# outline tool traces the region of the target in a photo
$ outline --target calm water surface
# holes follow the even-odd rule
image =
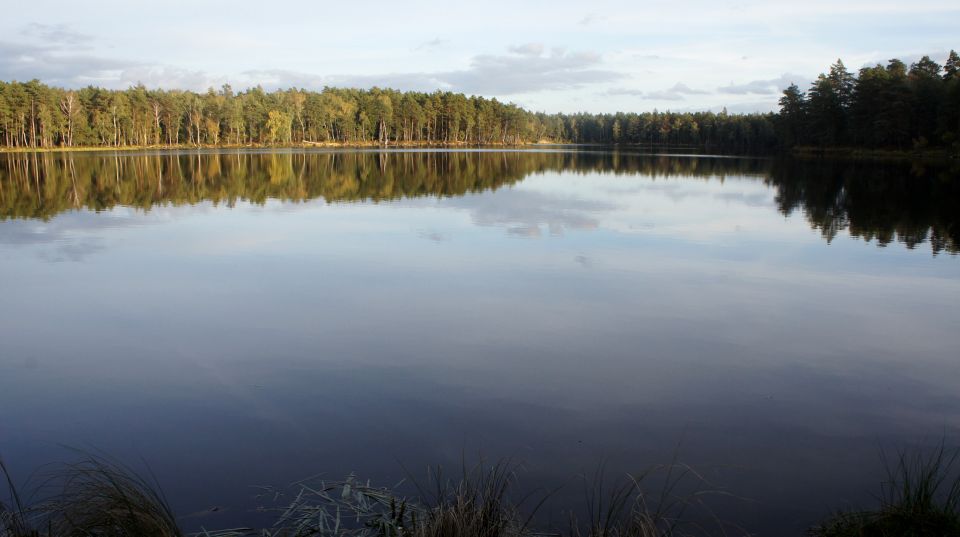
[[[869,505],[882,475],[879,449],[927,444],[960,436],[960,173],[940,166],[549,151],[545,152],[334,152],[0,155],[0,455],[22,476],[45,463],[73,458],[65,446],[102,450],[126,461],[148,460],[188,529],[248,524],[256,484],[281,484],[320,472],[334,478],[352,472],[388,485],[431,464],[458,465],[463,457],[511,458],[524,462],[523,486],[555,486],[606,461],[607,473],[633,472],[677,458],[740,497],[717,506],[721,516],[763,535],[798,534],[826,513],[847,505]],[[558,503],[581,501],[581,487],[561,491]]]

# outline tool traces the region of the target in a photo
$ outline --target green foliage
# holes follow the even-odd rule
[[[267,134],[266,141],[269,143],[290,143],[292,136],[292,119],[287,113],[279,111],[273,110],[268,113],[268,118],[266,126]]]
[[[960,135],[960,57],[952,50],[943,68],[926,55],[908,68],[901,60],[891,59],[886,66],[878,65],[861,69],[855,78],[839,60],[830,69],[828,74],[821,74],[804,97],[794,85],[787,89],[780,101],[780,112],[777,118],[780,145],[785,148],[812,145],[822,147],[841,146],[905,150],[932,147],[955,148]]]
[[[142,84],[123,91],[109,91],[94,87],[72,90],[48,87],[36,81],[0,83],[0,146],[45,148],[81,146],[222,145],[341,143],[480,145],[523,144],[533,142],[622,143],[691,148],[733,152],[765,152],[777,147],[771,114],[731,115],[706,112],[690,113],[545,114],[531,112],[497,100],[446,92],[407,92],[378,88],[368,90],[325,88],[319,93],[296,89],[267,92],[258,87],[237,93],[229,86],[199,94],[176,90],[147,90]]]

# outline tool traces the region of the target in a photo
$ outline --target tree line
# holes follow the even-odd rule
[[[549,114],[529,111],[494,99],[444,92],[423,93],[374,88],[369,90],[326,88],[319,92],[291,89],[268,92],[258,87],[235,93],[229,85],[203,93],[175,90],[152,90],[140,85],[119,92],[92,87],[73,90],[53,87],[34,80],[27,82],[0,82],[0,143],[9,148],[280,145],[320,143],[363,144],[484,145],[524,144],[533,142],[628,143],[735,151],[764,151],[775,147],[775,132],[772,114],[730,115],[724,112],[673,113],[667,112],[600,114]]]
[[[723,152],[762,153],[799,146],[835,146],[902,149],[931,146],[950,147],[960,143],[960,57],[952,51],[943,67],[926,56],[909,67],[900,60],[861,69],[856,77],[838,60],[826,74],[821,74],[805,93],[793,84],[783,92],[779,113],[729,114],[724,112],[678,112],[545,114],[493,99],[447,92],[403,92],[382,88],[362,89],[328,88],[316,92],[293,88],[268,92],[259,87],[236,92],[228,85],[202,93],[188,91],[149,89],[141,85],[117,91],[93,87],[67,89],[48,86],[36,80],[25,82],[0,82],[0,143],[9,148],[286,145],[320,143],[358,144],[501,145],[552,142],[647,145]]]
[[[784,147],[805,146],[829,147],[833,146],[902,149],[922,149],[928,146],[957,148],[960,144],[960,56],[952,50],[942,66],[926,56],[908,66],[900,59],[890,59],[887,64],[864,67],[855,75],[839,60],[817,78],[805,93],[795,84],[787,88],[779,102],[778,135],[780,145]]]

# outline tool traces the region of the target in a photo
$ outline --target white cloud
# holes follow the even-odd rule
[[[0,79],[9,80],[30,80],[36,78],[51,84],[71,86],[79,86],[98,83],[115,79],[122,70],[133,67],[136,63],[105,58],[90,54],[76,54],[57,44],[43,45],[36,45],[4,42],[0,41]]]
[[[695,95],[710,95],[708,91],[691,88],[683,83],[679,82],[668,89],[650,92],[646,93],[646,98],[654,100],[668,100],[675,101],[684,100],[686,96]]]
[[[588,26],[597,22],[604,18],[595,13],[589,13],[582,18],[578,21],[578,25],[583,26]]]
[[[416,50],[429,50],[438,48],[448,44],[450,41],[447,39],[439,38],[439,37],[424,42],[413,49]]]
[[[638,97],[642,96],[646,93],[639,89],[633,88],[619,87],[615,87],[617,88],[612,88],[603,93],[604,95],[615,96],[619,96],[621,95]]]
[[[545,55],[543,45],[532,43],[508,48],[511,53],[503,55],[486,54],[473,57],[467,69],[435,72],[401,72],[376,75],[333,75],[325,76],[286,70],[264,70],[248,71],[243,74],[251,82],[256,81],[270,87],[283,87],[294,86],[317,89],[327,86],[341,86],[366,88],[374,86],[395,88],[404,90],[430,91],[439,89],[472,94],[496,96],[576,88],[587,85],[615,81],[625,77],[620,73],[602,68],[602,56],[593,52],[566,52],[555,49]]]
[[[773,95],[778,94],[787,88],[791,84],[796,84],[801,87],[813,79],[811,77],[793,74],[784,74],[777,78],[762,80],[755,80],[741,84],[735,84],[731,82],[729,85],[717,88],[718,92],[726,94],[739,95]]]
[[[50,25],[33,22],[26,25],[21,29],[21,35],[30,38],[38,39],[48,43],[52,43],[74,45],[78,45],[89,42],[93,40],[92,36],[75,31],[65,24],[56,24]]]
[[[248,70],[233,76],[169,65],[114,59],[87,54],[80,55],[71,53],[68,46],[56,42],[43,46],[0,42],[0,79],[19,80],[38,78],[48,83],[72,87],[95,84],[113,88],[123,88],[141,82],[150,87],[178,88],[199,90],[231,83],[239,87],[261,85],[270,88],[305,87],[312,90],[328,86],[369,88],[374,86],[421,91],[445,90],[474,94],[495,96],[576,88],[581,86],[619,80],[623,74],[602,68],[603,61],[600,54],[593,52],[567,52],[556,47],[546,54],[544,44],[532,43],[509,47],[509,54],[485,54],[474,56],[466,69],[432,72],[404,72],[352,75],[323,75],[283,69]],[[424,44],[431,47],[439,46],[443,40],[435,39]],[[63,28],[58,28],[68,39],[72,35]]]
[[[523,56],[537,57],[542,55],[544,50],[544,45],[541,43],[529,43],[521,45],[508,47],[509,52]]]

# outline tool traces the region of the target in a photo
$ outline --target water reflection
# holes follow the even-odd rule
[[[615,152],[417,152],[388,152],[178,153],[129,155],[9,154],[0,158],[0,218],[48,219],[63,212],[82,208],[99,211],[123,205],[147,210],[158,205],[179,205],[209,202],[234,206],[239,200],[262,204],[271,199],[300,202],[321,198],[329,202],[396,200],[424,196],[453,197],[514,185],[529,176],[549,172],[643,175],[652,179],[680,177],[722,181],[730,177],[757,177],[775,189],[778,209],[786,216],[800,210],[829,243],[841,231],[882,246],[898,240],[911,249],[928,242],[934,254],[944,251],[956,254],[960,245],[960,191],[959,170],[940,165],[922,165],[905,163],[783,159],[775,160],[640,155]],[[512,234],[528,236],[559,232],[564,228],[590,228],[597,222],[584,215],[598,206],[571,207],[566,199],[559,220],[539,217],[536,210],[551,211],[515,198],[524,215],[513,217],[508,206],[489,207],[477,224],[510,220]],[[764,196],[752,193],[753,199],[740,199],[745,203],[765,204]],[[716,195],[727,199],[745,194],[725,191]]]
[[[681,441],[680,457],[721,486],[752,500],[724,508],[723,516],[763,535],[797,535],[824,513],[871,496],[880,473],[877,446],[960,436],[960,311],[960,263],[935,251],[955,251],[955,191],[946,169],[890,165],[545,152],[243,153],[8,155],[0,157],[0,283],[0,455],[21,470],[66,457],[60,445],[95,447],[129,460],[148,459],[181,514],[223,506],[190,529],[252,524],[252,484],[280,484],[322,471],[335,478],[352,471],[386,485],[406,477],[398,461],[415,472],[438,462],[455,468],[464,452],[523,460],[529,487],[558,485],[606,460],[611,474],[669,461]],[[574,487],[557,505],[578,505],[583,492]],[[862,241],[903,241],[904,247],[878,249]]]
[[[854,236],[884,246],[894,241],[902,242],[911,249],[928,241],[934,254],[944,251],[956,254],[960,243],[960,170],[955,162],[951,167],[918,163],[903,163],[818,160],[783,160],[775,163],[766,180],[777,189],[777,204],[785,215],[802,208],[812,226],[820,231],[828,242],[844,229]]]

